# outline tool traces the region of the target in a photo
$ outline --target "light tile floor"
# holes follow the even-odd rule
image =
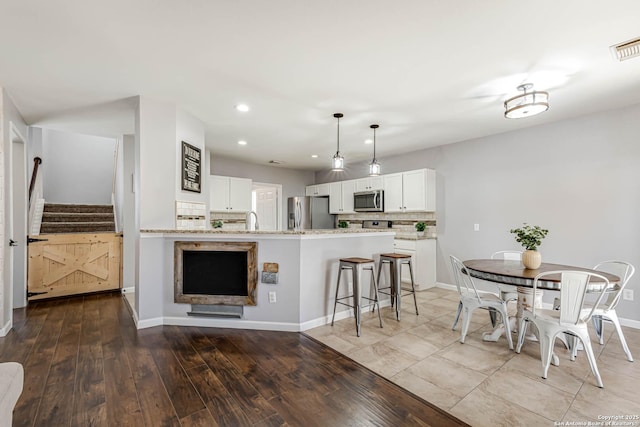
[[[640,426],[640,405],[637,385],[640,380],[640,330],[622,327],[632,353],[639,361],[628,362],[611,324],[605,323],[605,346],[592,341],[598,365],[605,387],[601,389],[597,387],[585,355],[580,351],[575,362],[569,360],[568,351],[558,342],[554,350],[560,359],[560,367],[551,366],[546,380],[541,378],[542,371],[538,342],[526,341],[520,355],[510,350],[504,336],[496,343],[482,341],[482,334],[491,330],[488,313],[477,309],[473,315],[469,333],[464,344],[460,344],[460,324],[455,332],[451,328],[458,302],[458,294],[447,289],[435,288],[417,294],[420,315],[416,316],[411,296],[403,297],[401,321],[397,321],[391,307],[382,308],[384,327],[380,329],[377,314],[364,313],[361,337],[356,337],[354,318],[337,321],[333,327],[327,325],[309,330],[305,333],[344,354],[386,378],[474,426],[553,426],[556,421],[594,423],[607,416],[629,416],[630,425]]]

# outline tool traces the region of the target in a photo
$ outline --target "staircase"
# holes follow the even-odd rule
[[[114,214],[112,205],[89,205],[67,204],[53,204],[45,203],[40,230],[40,234],[81,233],[115,232],[115,225]]]

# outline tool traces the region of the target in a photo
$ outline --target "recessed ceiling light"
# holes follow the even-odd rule
[[[235,107],[237,111],[244,112],[248,112],[250,109],[248,105],[244,104],[237,104]]]
[[[314,154],[310,156],[313,158],[318,158],[318,155],[316,154]]]
[[[372,144],[373,142],[373,140],[371,139],[367,139],[363,142],[366,144]]]
[[[239,140],[237,143],[240,145],[247,145],[247,142],[243,140]]]

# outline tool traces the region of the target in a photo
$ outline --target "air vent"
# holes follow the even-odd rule
[[[622,61],[630,59],[636,57],[640,56],[640,38],[636,38],[610,47],[615,59]]]

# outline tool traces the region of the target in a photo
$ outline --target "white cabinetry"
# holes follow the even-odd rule
[[[247,212],[251,210],[251,202],[252,182],[250,179],[210,175],[210,210],[218,212]]]
[[[355,213],[354,209],[353,196],[355,189],[355,180],[348,181],[345,181],[330,183],[329,190],[329,212],[332,214],[340,214]]]
[[[394,242],[394,252],[409,255],[410,254],[414,272],[414,280],[417,290],[423,290],[436,286],[436,239],[409,240],[397,239]],[[403,267],[401,278],[402,282],[410,283],[410,275],[408,267]]]
[[[326,183],[327,184],[323,184],[311,185],[306,187],[306,196],[329,196],[330,194],[329,187],[330,189],[330,184]]]
[[[428,169],[417,170],[387,175],[383,175],[385,196],[385,212],[410,212],[435,211],[435,171]]]
[[[379,190],[384,188],[384,181],[383,176],[378,176],[376,177],[371,177],[363,178],[355,180],[355,191],[358,192],[373,190]]]

